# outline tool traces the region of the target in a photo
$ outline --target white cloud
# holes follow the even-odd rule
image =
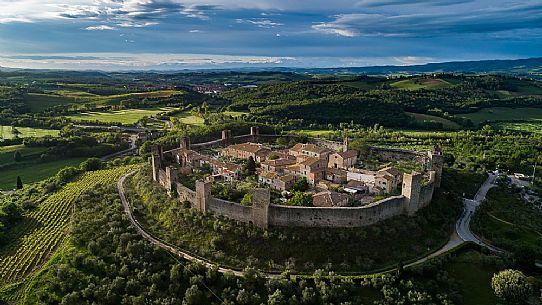
[[[255,25],[258,27],[263,28],[271,28],[284,25],[284,24],[272,21],[268,19],[254,18],[256,19],[236,19],[237,24],[238,23],[243,23]]]
[[[99,25],[97,26],[89,26],[85,28],[85,30],[92,31],[97,31],[112,30],[116,30],[116,28],[111,26],[105,25]]]
[[[158,54],[152,53],[138,54],[116,53],[55,53],[53,54],[32,54],[0,55],[0,66],[18,68],[49,69],[74,69],[78,70],[91,69],[97,69],[113,71],[116,70],[129,70],[152,69],[174,70],[188,68],[237,67],[251,65],[274,65],[294,62],[298,59],[291,57],[244,56],[224,55],[194,54]],[[134,41],[126,40],[127,44]]]

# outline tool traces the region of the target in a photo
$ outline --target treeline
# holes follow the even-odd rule
[[[366,126],[378,123],[386,126],[423,127],[423,123],[416,122],[403,112],[427,113],[452,119],[465,127],[472,127],[472,122],[462,119],[454,119],[453,114],[473,112],[485,107],[542,107],[542,98],[535,95],[516,95],[504,96],[498,90],[517,90],[523,86],[541,87],[537,82],[497,76],[459,76],[445,75],[446,79],[456,84],[441,88],[410,90],[401,90],[393,88],[390,84],[402,79],[392,79],[361,77],[344,79],[339,83],[340,79],[304,81],[276,84],[252,88],[242,88],[222,93],[221,96],[233,102],[228,108],[237,111],[249,111],[251,115],[247,119],[273,123],[294,121],[304,127],[314,124],[323,124],[354,123]],[[357,82],[361,82],[365,85],[358,88],[353,85]]]

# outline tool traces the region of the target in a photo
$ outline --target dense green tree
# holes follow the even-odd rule
[[[81,163],[80,168],[84,171],[93,171],[98,170],[102,168],[102,161],[98,158],[88,158],[88,159]]]
[[[21,176],[17,176],[16,181],[16,189],[22,189],[23,187],[23,183],[20,177]]]
[[[288,200],[288,204],[294,206],[312,206],[313,200],[312,195],[304,192],[296,191],[292,197]]]
[[[15,152],[13,157],[14,161],[19,162],[22,160],[22,156],[20,152],[21,151],[17,151]]]
[[[508,269],[499,272],[492,277],[491,285],[496,295],[508,304],[523,304],[531,292],[531,288],[526,276],[522,272],[517,270]]]
[[[256,172],[256,164],[254,158],[251,156],[250,156],[245,163],[243,167],[243,171],[245,175],[250,176],[254,176]]]
[[[306,178],[307,177],[302,177],[296,181],[295,182],[292,188],[292,191],[304,192],[308,190],[309,188],[309,184]]]

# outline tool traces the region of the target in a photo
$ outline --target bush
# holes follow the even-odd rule
[[[496,296],[500,298],[508,304],[523,304],[531,292],[531,287],[527,280],[527,278],[522,272],[517,270],[508,269],[504,270],[493,276],[491,284]]]

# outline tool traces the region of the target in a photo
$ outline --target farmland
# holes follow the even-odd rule
[[[47,149],[44,147],[26,147],[22,145],[0,146],[0,166],[4,166],[10,164],[15,163],[14,154],[17,150],[21,154],[23,163],[25,161],[33,160],[38,157],[42,153]]]
[[[97,121],[103,123],[109,123],[113,124],[117,123],[130,125],[135,123],[144,117],[149,117],[157,115],[157,114],[173,110],[176,108],[168,107],[160,107],[162,108],[140,109],[130,109],[114,111],[109,111],[99,112],[95,111],[89,112],[85,112],[69,116],[67,117],[76,121]]]
[[[456,129],[460,128],[459,124],[441,117],[431,115],[415,113],[411,113],[407,112],[408,115],[412,117],[417,121],[424,122],[432,122],[441,123],[443,127],[451,129]]]
[[[200,117],[193,115],[188,112],[183,112],[174,116],[180,120],[181,123],[189,125],[203,125],[204,123],[204,119]]]
[[[4,126],[0,125],[0,140],[8,139],[12,139],[16,137],[22,138],[33,137],[55,136],[59,136],[59,130],[54,130],[37,128],[25,127],[15,127],[15,131],[12,126]]]
[[[431,89],[437,89],[448,88],[453,85],[448,82],[441,79],[434,79],[417,78],[413,79],[410,79],[398,81],[391,84],[391,87],[399,89],[408,90]]]
[[[40,163],[33,163],[21,165],[14,167],[10,167],[2,170],[2,175],[0,175],[0,190],[15,189],[16,176],[20,176],[23,184],[27,184],[37,182],[46,179],[55,174],[58,170],[67,166],[77,166],[86,158],[67,158],[69,159],[64,159]]]
[[[98,95],[82,91],[62,90],[56,90],[46,93],[29,93],[24,95],[24,101],[30,108],[32,112],[39,112],[55,106],[70,105],[76,105],[71,108],[80,108],[82,104],[92,103],[96,105],[108,106],[109,105],[118,105],[123,100],[134,98],[164,98],[185,93],[183,91],[169,90],[162,90],[146,92],[139,92],[122,94],[108,95]]]
[[[0,283],[5,284],[23,279],[42,265],[62,242],[70,227],[70,221],[75,201],[86,191],[92,189],[99,185],[112,183],[124,173],[129,170],[128,166],[119,168],[85,173],[79,180],[69,183],[58,192],[49,196],[36,208],[25,213],[21,222],[8,231],[8,243],[3,245],[0,249]]]
[[[542,108],[516,108],[494,107],[489,108],[485,108],[473,113],[465,114],[460,115],[460,116],[471,120],[473,123],[478,124],[488,121],[512,121],[516,120],[527,121],[533,121],[533,122],[542,120]]]

